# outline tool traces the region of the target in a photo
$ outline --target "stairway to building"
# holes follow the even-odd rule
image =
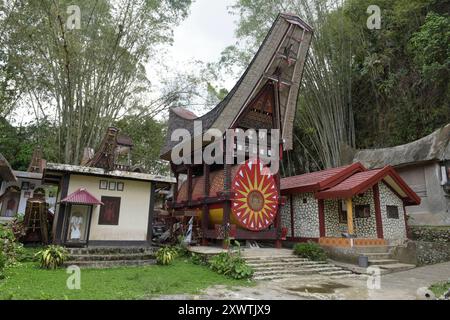
[[[384,274],[388,273],[408,270],[416,267],[415,265],[411,264],[402,263],[398,260],[392,258],[390,252],[392,248],[391,246],[377,246],[375,247],[366,247],[362,248],[360,254],[368,257],[369,266],[379,267],[381,269],[381,273]]]
[[[336,266],[325,261],[313,261],[295,256],[291,254],[279,255],[281,254],[270,256],[271,255],[251,256],[243,256],[247,263],[254,271],[253,279],[258,280],[266,280],[283,279],[298,275],[310,275],[317,274],[329,276],[332,278],[340,278],[354,276],[352,272],[341,267]]]
[[[65,264],[66,266],[75,265],[79,266],[81,268],[104,268],[126,266],[138,266],[155,264],[155,252],[153,248],[145,247],[93,247],[91,248],[72,248],[68,249],[69,253],[69,257]]]

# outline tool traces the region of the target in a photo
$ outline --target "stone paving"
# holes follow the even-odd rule
[[[162,296],[158,299],[187,299],[210,300],[225,300],[229,299],[246,300],[300,300],[323,299],[348,300],[410,300],[418,299],[417,292],[419,288],[429,286],[434,283],[450,279],[450,262],[421,267],[410,270],[393,273],[381,276],[381,288],[371,290],[367,288],[367,276],[359,275],[352,277],[337,279],[321,275],[297,276],[287,279],[256,282],[256,285],[248,287],[234,287],[216,286],[208,288],[200,295],[188,295]]]

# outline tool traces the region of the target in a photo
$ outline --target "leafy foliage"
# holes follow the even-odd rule
[[[294,254],[295,254],[302,258],[306,258],[315,261],[324,261],[328,258],[324,250],[317,243],[309,242],[307,243],[299,243],[295,244],[294,249]]]
[[[234,241],[233,246],[227,251],[214,256],[208,261],[209,267],[220,274],[223,274],[232,278],[237,279],[247,279],[252,277],[253,273],[253,269],[247,265],[245,260],[241,256],[241,249],[239,241]]]
[[[2,254],[2,259],[4,267],[14,264],[23,250],[22,244],[18,243],[11,225],[4,225],[0,224],[0,250]]]
[[[142,167],[147,172],[155,174],[167,174],[169,170],[167,163],[160,160],[159,157],[159,153],[164,142],[165,136],[165,125],[155,120],[152,116],[126,115],[115,124],[122,132],[128,134],[132,139],[134,144],[132,156],[133,164]]]
[[[39,259],[41,268],[48,269],[56,269],[62,265],[67,260],[68,256],[68,252],[65,248],[60,246],[51,245],[35,254]]]
[[[214,271],[225,275],[235,279],[245,279],[250,278],[253,274],[253,270],[248,266],[243,258],[238,255],[228,252],[223,252],[217,255],[216,255],[209,260],[210,268]]]
[[[195,253],[191,253],[190,260],[193,264],[206,266],[207,264],[208,266],[208,261],[206,255],[203,255]]]
[[[78,164],[85,146],[96,147],[106,128],[123,114],[145,103],[143,93],[150,91],[151,85],[146,75],[144,64],[156,56],[154,50],[172,42],[172,28],[187,16],[191,0],[138,0],[134,1],[126,0],[111,1],[107,0],[91,1],[83,0],[76,3],[81,12],[81,28],[72,30],[66,26],[69,15],[66,8],[74,3],[67,0],[60,1],[9,1],[0,7],[0,48],[4,49],[4,55],[0,54],[0,65],[11,72],[6,74],[13,77],[12,81],[4,80],[21,94],[15,106],[24,105],[38,121],[47,118],[56,120],[54,124],[58,160],[67,163]]]
[[[178,254],[177,250],[173,247],[166,246],[168,247],[163,247],[159,249],[156,253],[156,260],[158,264],[163,265],[168,265],[172,264],[174,260],[177,256]]]

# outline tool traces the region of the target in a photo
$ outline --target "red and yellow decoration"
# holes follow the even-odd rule
[[[245,164],[241,165],[233,180],[232,188],[234,193],[234,198],[232,204],[232,212],[235,217],[241,226],[252,231],[259,231],[268,228],[273,222],[276,216],[278,203],[278,192],[273,175],[272,176],[267,168],[263,167],[262,162],[258,159],[250,159]]]

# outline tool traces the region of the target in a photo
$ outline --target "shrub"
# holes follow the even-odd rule
[[[315,261],[323,261],[327,259],[327,256],[324,250],[317,243],[311,242],[307,242],[309,243],[299,243],[294,246],[294,254],[298,255],[300,257],[309,259]]]
[[[4,278],[4,276],[5,278],[4,271],[6,267],[7,260],[6,257],[2,251],[0,251],[0,280]]]
[[[14,236],[17,241],[19,240],[26,235],[26,228],[23,221],[23,217],[19,216],[20,217],[16,217],[13,221],[9,222],[8,222],[7,226],[12,232]]]
[[[209,261],[210,268],[217,273],[225,275],[235,279],[243,279],[250,278],[253,274],[253,270],[248,266],[243,258],[238,254],[234,254],[230,252],[223,252],[211,258]]]
[[[68,256],[68,252],[64,247],[51,245],[36,253],[36,256],[39,257],[41,268],[50,269],[55,269],[61,266],[66,260]]]
[[[173,247],[161,247],[156,253],[156,260],[158,264],[163,265],[170,265],[177,256],[177,249]]]
[[[22,249],[22,244],[18,243],[15,236],[11,226],[7,225],[0,225],[0,250],[3,254],[3,258],[5,261],[5,266],[13,264],[17,261],[17,256],[21,253]]]
[[[208,261],[206,255],[203,255],[195,253],[191,253],[191,255],[190,259],[193,264],[200,265],[208,265]]]

